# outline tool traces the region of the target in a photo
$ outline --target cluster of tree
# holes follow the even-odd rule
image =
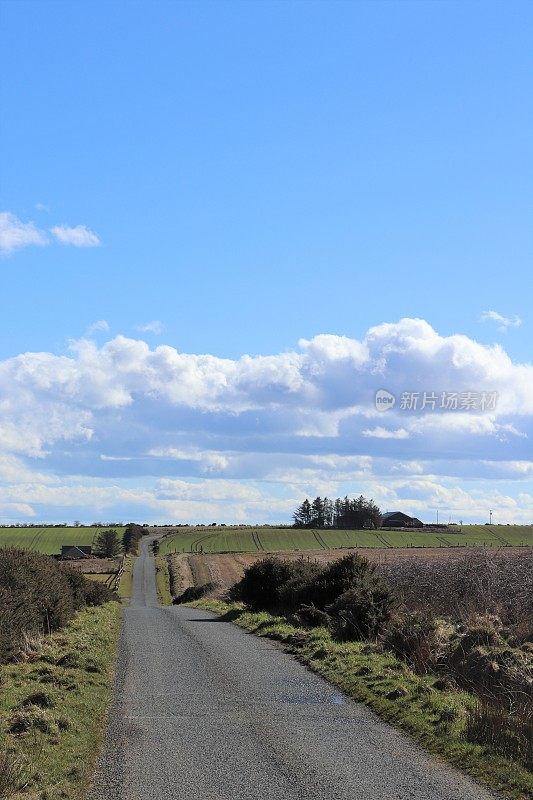
[[[66,523],[34,523],[21,522],[17,523],[7,524],[0,525],[0,528],[63,528],[68,527]]]
[[[121,541],[116,531],[113,529],[104,530],[98,533],[94,540],[93,551],[96,556],[102,558],[114,558],[122,552],[126,554],[137,554],[139,542],[142,536],[147,533],[147,529],[135,523],[129,523],[125,528]]]
[[[358,499],[340,498],[334,500],[318,497],[311,502],[306,498],[293,514],[294,527],[303,528],[327,528],[360,529],[365,528],[376,529],[381,526],[381,512],[377,505],[371,500],[367,500],[361,495]]]
[[[123,552],[126,554],[130,553],[133,554],[137,554],[140,539],[147,533],[146,529],[139,525],[134,523],[129,523],[126,527],[123,535],[122,544]]]

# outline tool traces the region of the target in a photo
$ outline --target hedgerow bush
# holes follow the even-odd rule
[[[376,565],[357,553],[352,553],[326,565],[317,583],[317,593],[314,604],[318,607],[324,609],[334,603],[342,594],[363,584],[368,585],[374,580]]]
[[[371,580],[375,573],[377,567],[359,554],[348,554],[342,558],[325,565],[305,561],[289,562],[293,574],[278,591],[279,607],[284,611],[295,611],[304,606],[312,606],[323,611],[347,590],[353,588],[366,580]]]
[[[267,557],[256,562],[247,568],[241,580],[232,587],[229,592],[229,598],[234,601],[242,602],[254,611],[266,610],[271,611],[278,610],[280,603],[280,589],[293,577],[294,569],[292,562],[272,557]]]
[[[357,639],[376,636],[389,618],[393,602],[392,592],[385,582],[375,575],[375,566],[357,554],[351,554],[325,566],[302,560],[286,561],[271,557],[258,561],[247,569],[243,577],[230,591],[230,599],[241,601],[254,611],[264,610],[284,614],[309,626],[328,624],[335,636],[341,639]]]
[[[279,587],[278,600],[279,607],[285,612],[296,611],[304,607],[316,607],[317,583],[321,580],[324,569],[318,562],[300,560],[288,562],[290,577]]]
[[[218,588],[218,584],[214,582],[208,582],[201,585],[188,587],[179,595],[173,599],[173,605],[177,605],[195,601],[200,599],[212,591]]]
[[[0,663],[15,659],[19,653],[24,637],[30,635],[47,634],[62,627],[72,618],[76,611],[85,605],[95,605],[113,599],[114,595],[104,586],[90,581],[82,575],[64,567],[48,556],[29,551],[12,548],[0,550]]]
[[[382,630],[390,617],[394,599],[390,587],[382,581],[372,576],[366,575],[350,588],[343,592],[333,603],[325,608],[330,618],[329,626],[335,638],[342,641],[367,639],[376,637]]]
[[[115,592],[103,583],[89,580],[86,580],[86,588],[84,598],[84,604],[87,606],[97,606],[114,600],[118,602],[118,598]]]

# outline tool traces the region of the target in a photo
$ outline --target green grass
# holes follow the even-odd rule
[[[155,556],[156,581],[156,585],[159,602],[163,605],[172,605],[172,596],[170,590],[170,578],[168,566],[166,559],[161,556]]]
[[[0,528],[0,547],[15,547],[33,550],[46,554],[60,554],[62,545],[68,544],[83,545],[92,545],[95,535],[104,528],[86,526],[88,527],[40,528]],[[124,531],[124,527],[113,527],[121,539]]]
[[[496,754],[487,747],[466,741],[463,736],[467,711],[474,706],[475,698],[466,692],[441,690],[435,687],[436,676],[417,676],[403,662],[369,642],[336,643],[325,628],[303,629],[292,626],[283,617],[275,617],[265,612],[257,613],[247,612],[238,604],[229,605],[220,601],[202,600],[188,605],[211,610],[256,634],[278,640],[286,650],[355,700],[366,704],[384,719],[408,732],[430,752],[449,761],[481,782],[514,798],[525,800],[533,795],[533,776],[522,766]],[[386,695],[398,689],[403,694],[397,699],[389,699]]]
[[[35,660],[0,667],[0,751],[9,749],[23,765],[23,779],[29,785],[15,797],[30,800],[64,798],[68,800],[81,800],[91,779],[95,761],[101,742],[113,680],[116,647],[121,611],[119,603],[109,603],[103,606],[88,608],[80,612],[69,626],[45,639],[42,651]],[[12,733],[9,728],[15,723],[30,727],[26,732]],[[41,696],[38,705],[24,703]]]
[[[116,574],[117,573],[85,573],[85,577],[92,581],[99,582],[107,584],[111,584]]]
[[[131,597],[133,584],[133,569],[135,558],[134,556],[126,556],[125,561],[124,568],[117,591],[119,597],[126,599]]]
[[[533,546],[533,526],[497,526],[469,525],[461,527],[461,532],[374,531],[362,530],[322,530],[318,531],[261,527],[249,528],[182,528],[161,540],[161,554],[176,552],[204,552],[209,553],[232,552],[260,552],[329,549],[337,548],[438,547],[480,546],[496,548],[504,546]]]

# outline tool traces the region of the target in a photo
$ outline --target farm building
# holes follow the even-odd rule
[[[396,528],[398,527],[419,528],[423,527],[423,523],[418,518],[409,516],[401,512],[387,512],[382,515],[382,527],[392,527]]]
[[[62,545],[61,550],[61,560],[78,560],[88,558],[90,558],[92,554],[92,546],[74,545]]]

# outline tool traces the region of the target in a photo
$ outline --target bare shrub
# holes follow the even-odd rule
[[[386,562],[379,565],[379,573],[387,579],[395,591],[401,605],[408,611],[419,611],[425,614],[468,622],[482,614],[497,616],[517,641],[525,641],[533,636],[533,553],[525,549],[523,553],[507,553],[503,550],[493,553],[482,551],[474,555],[451,557],[445,560],[406,559],[398,562]]]

